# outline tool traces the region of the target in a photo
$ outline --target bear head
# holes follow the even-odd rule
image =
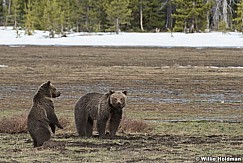
[[[119,109],[119,110],[123,108],[126,104],[127,96],[127,91],[115,91],[111,90],[109,93],[109,101],[110,105],[111,105],[115,108]]]
[[[38,92],[39,93],[47,97],[54,98],[59,97],[61,94],[54,86],[50,81],[47,82],[42,84],[39,89]]]

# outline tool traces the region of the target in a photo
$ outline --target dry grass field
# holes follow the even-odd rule
[[[135,162],[196,162],[199,157],[207,156],[212,157],[234,157],[243,159],[243,108],[242,104],[243,98],[243,49],[205,49],[183,48],[147,48],[71,47],[37,46],[16,47],[0,46],[0,66],[0,78],[0,162]],[[88,92],[97,92],[106,93],[111,89],[128,91],[128,103],[124,111],[124,119],[117,137],[113,139],[100,139],[95,136],[89,139],[79,138],[75,131],[74,124],[74,105],[78,98]],[[49,80],[63,93],[60,97],[54,100],[57,114],[66,129],[57,131],[56,135],[52,135],[52,139],[63,145],[59,146],[52,145],[37,149],[32,147],[29,134],[26,133],[26,118],[32,103],[32,99],[39,85]]]

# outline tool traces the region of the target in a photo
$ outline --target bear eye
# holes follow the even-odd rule
[[[121,98],[120,100],[122,103],[123,99],[123,98]]]

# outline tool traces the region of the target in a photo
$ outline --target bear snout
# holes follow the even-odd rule
[[[61,92],[55,92],[57,93],[52,93],[52,98],[55,98],[60,96],[61,94]]]
[[[121,102],[117,102],[117,104],[116,104],[118,108],[121,108],[122,104]]]

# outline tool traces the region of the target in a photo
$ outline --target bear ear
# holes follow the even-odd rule
[[[123,91],[122,93],[126,95],[127,95],[127,91]]]
[[[110,90],[109,93],[110,95],[116,92],[112,90]]]
[[[50,86],[51,82],[49,80],[47,83],[47,86]]]

